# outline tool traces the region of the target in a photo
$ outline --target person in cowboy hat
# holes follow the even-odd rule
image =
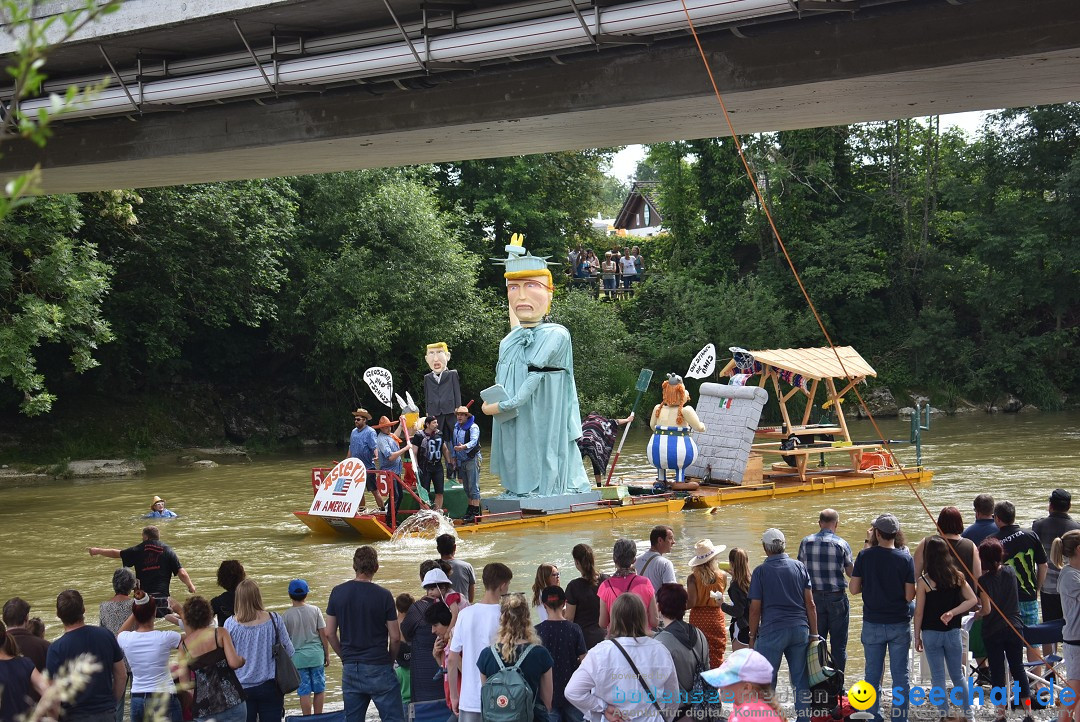
[[[399,440],[389,431],[398,423],[390,420],[385,416],[381,416],[378,424],[372,427],[378,432],[376,454],[376,462],[380,470],[393,472],[400,478],[403,474],[403,462],[402,457],[411,447],[407,440],[405,446],[401,446]],[[377,488],[373,492],[377,505],[381,508],[386,504]],[[395,499],[395,505],[399,504],[403,493],[396,483],[394,487]]]
[[[719,667],[723,660],[727,644],[727,634],[725,617],[719,605],[727,585],[727,576],[719,567],[719,556],[726,549],[726,545],[714,545],[710,539],[703,539],[695,543],[695,555],[688,561],[692,571],[686,582],[690,624],[698,628],[705,634],[709,647],[709,663],[711,668]]]
[[[154,496],[150,508],[150,512],[144,515],[144,518],[176,518],[178,515],[174,512],[167,509],[165,500],[158,496]]]
[[[366,409],[358,408],[353,412],[354,426],[350,436],[349,457],[359,459],[364,465],[367,471],[366,489],[373,494],[377,502],[381,498],[376,489],[376,481],[374,455],[377,444],[377,435],[375,430],[367,425],[372,417]]]

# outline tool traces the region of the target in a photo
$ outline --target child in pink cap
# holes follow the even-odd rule
[[[772,686],[773,668],[765,657],[752,649],[744,648],[736,651],[718,668],[702,673],[702,678],[709,684],[719,689],[722,701],[733,703],[734,709],[727,722],[785,722],[778,705],[774,700]]]

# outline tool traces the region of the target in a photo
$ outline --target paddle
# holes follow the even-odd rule
[[[640,373],[635,386],[637,393],[632,407],[631,414],[635,414],[636,410],[644,392],[648,389],[653,374],[652,370],[643,368]],[[617,463],[627,435],[630,427],[629,421],[625,426],[619,445],[612,463],[606,483],[610,487],[614,470]]]

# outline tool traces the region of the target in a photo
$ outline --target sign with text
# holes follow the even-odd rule
[[[393,388],[393,381],[391,372],[384,368],[380,367],[371,367],[364,372],[363,378],[371,391],[381,403],[392,408]]]
[[[323,475],[308,513],[319,516],[352,517],[362,508],[365,488],[367,471],[362,461],[356,458],[347,458],[336,465],[327,473]]]
[[[713,343],[709,343],[697,353],[685,375],[689,378],[701,379],[710,375],[714,372],[716,361],[716,349]]]

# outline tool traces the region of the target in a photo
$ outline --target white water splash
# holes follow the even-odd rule
[[[407,547],[417,542],[422,542],[427,546],[429,542],[442,534],[450,534],[456,536],[452,520],[440,513],[429,509],[416,511],[398,526],[389,542],[396,547]]]

